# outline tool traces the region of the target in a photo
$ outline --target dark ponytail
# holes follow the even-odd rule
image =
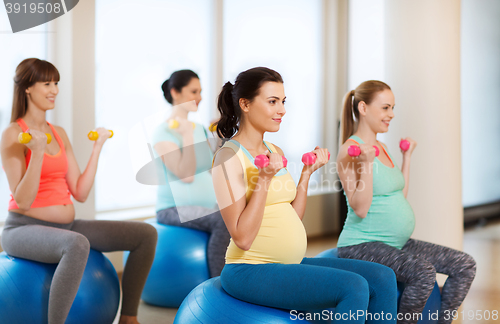
[[[283,83],[283,79],[279,73],[268,68],[262,67],[256,67],[240,73],[237,77],[234,85],[228,82],[224,85],[221,92],[218,97],[217,106],[219,112],[221,116],[220,120],[216,123],[218,136],[223,139],[230,139],[238,132],[242,115],[242,111],[238,101],[242,98],[251,101],[258,95],[261,87],[266,82],[276,82]]]
[[[191,70],[180,70],[174,72],[162,85],[161,87],[163,91],[165,99],[171,104],[173,104],[173,99],[171,93],[171,89],[175,89],[177,92],[181,92],[183,87],[184,87],[194,78],[199,79],[197,74]]]

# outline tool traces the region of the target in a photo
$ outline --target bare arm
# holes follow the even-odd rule
[[[403,193],[406,199],[408,193],[409,187],[410,164],[411,160],[411,156],[417,144],[415,141],[408,137],[409,138],[405,138],[410,142],[410,146],[408,150],[403,152],[403,160],[401,170],[403,174],[405,181],[405,185],[403,191]]]
[[[58,132],[65,145],[68,163],[68,171],[66,175],[66,179],[70,192],[77,201],[81,202],[85,202],[93,185],[97,169],[99,156],[104,142],[108,139],[111,134],[109,131],[103,128],[97,128],[96,130],[100,137],[95,141],[90,158],[83,173],[81,173],[78,165],[70,142],[64,129],[56,126]]]
[[[294,209],[301,220],[303,219],[305,212],[307,201],[307,194],[309,181],[312,174],[315,171],[326,164],[328,161],[328,150],[317,147],[312,152],[316,154],[317,158],[315,164],[308,166],[304,165],[301,173],[301,176],[297,185],[297,193],[295,198],[291,204]],[[281,149],[275,145],[278,152],[282,155],[284,155]]]
[[[337,160],[337,168],[338,174],[350,205],[358,217],[365,218],[371,205],[373,196],[373,163],[375,156],[375,150],[372,145],[364,144],[360,144],[361,154],[355,158],[348,155],[348,147],[354,143],[348,141],[341,146]]]
[[[249,250],[258,233],[262,222],[268,190],[273,176],[277,172],[283,167],[280,154],[270,154],[270,163],[268,167],[260,170],[259,176],[254,190],[247,204],[246,201],[246,190],[244,179],[243,169],[239,160],[233,151],[228,148],[223,148],[217,153],[212,174],[215,192],[222,216],[229,232],[233,240],[238,247],[243,250]]]
[[[182,137],[182,143],[183,147],[181,152],[179,147],[174,143],[170,141],[165,141],[159,142],[154,145],[154,149],[161,158],[165,167],[169,169],[175,176],[179,178],[182,182],[189,183],[194,181],[194,177],[196,170],[196,158],[194,144],[193,128],[191,122],[184,120],[180,120],[178,129],[176,130]]]
[[[19,209],[26,211],[30,209],[36,197],[39,187],[42,167],[47,138],[44,133],[36,130],[31,130],[30,133],[32,137],[31,142],[25,145],[18,142],[18,134],[23,130],[16,124],[12,124],[2,133],[1,146],[1,152],[2,164],[6,174],[10,189]],[[31,148],[31,156],[28,168],[26,168],[25,155],[25,147]]]

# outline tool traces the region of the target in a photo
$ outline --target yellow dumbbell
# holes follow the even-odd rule
[[[178,120],[172,119],[168,121],[168,124],[169,128],[174,129],[179,127],[179,122],[177,121]],[[196,126],[197,125],[193,122],[191,122],[193,126],[194,129]]]
[[[215,132],[217,130],[217,126],[214,122],[214,124],[211,124],[209,127],[209,131],[211,132]]]
[[[19,143],[24,144],[26,144],[30,142],[32,138],[32,137],[29,133],[25,132],[21,132],[20,134],[19,132],[18,139]],[[47,133],[46,132],[47,140],[47,144],[50,144],[52,139],[52,138],[51,134]]]
[[[96,141],[99,137],[98,132],[94,131],[90,131],[88,134],[88,136],[89,140],[94,141]],[[109,130],[110,133],[111,131],[111,136],[110,134],[109,138],[112,138],[114,134],[112,130]]]

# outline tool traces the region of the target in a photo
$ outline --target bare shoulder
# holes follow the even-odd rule
[[[386,144],[380,141],[377,142],[379,143],[387,150],[388,149]]]
[[[271,143],[275,148],[277,152],[278,153],[283,156],[284,156],[284,152],[283,151],[280,147],[273,143]]]
[[[356,144],[352,141],[347,140],[345,143],[340,146],[339,151],[337,158],[337,162],[339,163],[343,163],[354,162],[355,160],[353,157],[349,156],[348,151],[348,150],[351,145],[355,145]]]
[[[9,124],[7,128],[3,131],[2,136],[2,142],[16,142],[20,132],[22,132],[21,128],[17,123],[13,122],[14,123]]]

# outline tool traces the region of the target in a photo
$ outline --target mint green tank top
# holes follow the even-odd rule
[[[208,208],[216,208],[216,199],[212,181],[212,176],[209,171],[212,166],[212,162],[213,154],[207,141],[207,133],[202,124],[196,124],[193,135],[195,145],[196,171],[193,182],[187,183],[183,182],[172,172],[166,168],[164,164],[160,159],[156,159],[157,165],[165,179],[167,184],[158,186],[156,208],[157,211],[173,207],[188,206],[200,206]],[[152,147],[159,142],[166,141],[174,143],[182,150],[182,138],[180,134],[169,128],[166,122],[159,125],[154,131],[152,137]],[[154,157],[159,157],[154,149]]]
[[[410,237],[414,230],[415,224],[415,220],[413,211],[402,191],[405,185],[404,177],[401,171],[395,163],[391,155],[383,149],[380,154],[387,153],[394,166],[392,168],[385,165],[376,157],[374,161],[373,170],[373,196],[372,203],[366,217],[364,219],[357,216],[351,207],[346,197],[348,208],[348,215],[338,241],[337,247],[350,246],[368,242],[382,242],[396,248],[401,249]],[[350,138],[362,144],[364,143],[358,136],[351,136]]]

